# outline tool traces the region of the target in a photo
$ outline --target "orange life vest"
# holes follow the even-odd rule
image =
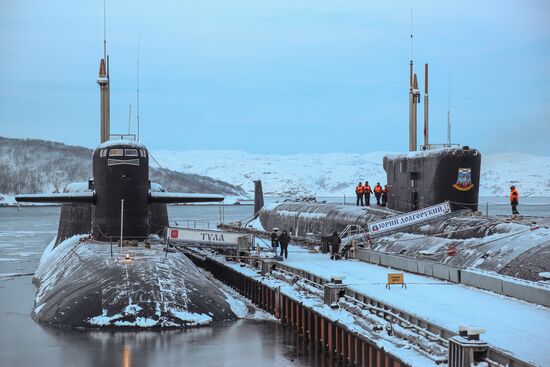
[[[519,199],[519,194],[517,190],[518,189],[513,189],[510,194],[510,202],[516,201],[517,203]]]
[[[364,186],[362,185],[358,185],[356,188],[356,194],[363,194],[364,190]]]
[[[377,193],[381,193],[382,189],[383,188],[379,185],[376,185],[374,189],[374,192]]]
[[[370,193],[368,194],[372,193],[372,189],[371,189],[370,185],[366,185],[365,187],[364,185],[364,193]]]

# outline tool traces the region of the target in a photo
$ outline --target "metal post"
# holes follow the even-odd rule
[[[425,64],[425,84],[424,105],[424,145],[425,149],[428,149],[429,141],[429,113],[428,80],[428,64]]]
[[[110,254],[111,258],[113,257],[113,253],[112,242],[112,236],[110,236]]]
[[[92,214],[92,221],[91,232],[92,238],[95,238],[94,232],[95,224],[95,205],[93,205],[91,206]]]
[[[124,209],[124,199],[121,199],[121,224],[120,239],[121,253],[122,253],[123,235],[123,227]]]
[[[490,216],[489,215],[489,204],[490,203],[486,202],[486,217]]]

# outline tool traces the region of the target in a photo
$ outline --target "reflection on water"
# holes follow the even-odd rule
[[[64,365],[72,365],[78,360],[78,366],[118,366],[129,367],[167,365],[214,366],[337,366],[338,362],[320,353],[289,330],[272,321],[239,320],[235,322],[224,323],[213,326],[186,330],[156,331],[94,331],[60,330],[40,326],[49,337],[50,342],[54,342],[57,348],[46,354],[44,361],[49,361],[48,354],[59,353],[51,362],[57,361]],[[20,356],[20,361],[26,361],[25,356]]]
[[[131,347],[128,345],[124,345],[123,348],[122,364],[120,364],[124,367],[131,367],[132,365],[131,351]]]
[[[117,366],[239,366],[336,366],[337,362],[317,351],[277,322],[256,320],[243,320],[187,330],[153,331],[96,331],[61,329],[55,329],[35,323],[30,317],[35,291],[30,275],[14,277],[0,277],[0,366]],[[58,206],[37,208],[22,208],[20,212],[15,208],[0,208],[0,259],[0,273],[31,273],[36,268],[42,252],[57,230],[59,210]],[[219,212],[215,206],[193,207],[183,206],[169,209],[171,214],[183,220],[187,217],[202,217],[215,219]],[[236,206],[224,213],[234,220],[250,216],[251,206]]]

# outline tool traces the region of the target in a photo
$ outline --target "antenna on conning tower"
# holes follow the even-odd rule
[[[104,42],[103,41],[104,49],[104,60],[106,60],[106,0],[104,0],[103,3],[103,20]]]
[[[411,22],[410,45],[410,76],[409,99],[409,151],[416,151],[417,147],[417,109],[416,104],[420,101],[420,96],[418,88],[416,75],[413,71],[413,20],[412,7],[411,10]]]
[[[132,134],[131,133],[131,109],[132,105],[130,104],[129,104],[128,121],[128,135]]]
[[[104,0],[103,22],[104,39],[103,43],[104,53],[103,57],[100,61],[99,75],[97,81],[100,87],[100,102],[101,106],[100,119],[100,139],[102,143],[110,139],[110,103],[109,68],[109,57],[107,54],[106,27],[106,0]]]
[[[138,40],[137,55],[136,76],[136,96],[137,112],[136,110],[137,118],[137,140],[140,141],[140,118],[139,99],[140,101],[139,94],[139,68],[140,46],[140,33],[138,33]]]
[[[410,36],[410,64],[413,65],[413,10],[411,7],[410,18],[410,31],[411,29]]]
[[[450,70],[448,73],[448,101],[447,122],[447,145],[451,147],[451,96],[450,75]]]

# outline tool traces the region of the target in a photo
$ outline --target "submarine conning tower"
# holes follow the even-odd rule
[[[387,174],[388,194],[388,208],[403,212],[407,212],[419,209],[446,201],[450,201],[453,209],[462,209],[467,208],[477,212],[478,206],[481,159],[481,153],[477,150],[465,146],[461,147],[448,147],[384,156],[383,167]]]
[[[93,154],[93,186],[96,193],[96,202],[94,208],[92,230],[94,238],[100,241],[119,240],[121,235],[121,223],[123,226],[123,238],[142,240],[149,236],[149,218],[148,203],[150,186],[149,175],[149,155],[145,145],[139,142],[123,140],[111,140],[103,143],[97,147]]]

